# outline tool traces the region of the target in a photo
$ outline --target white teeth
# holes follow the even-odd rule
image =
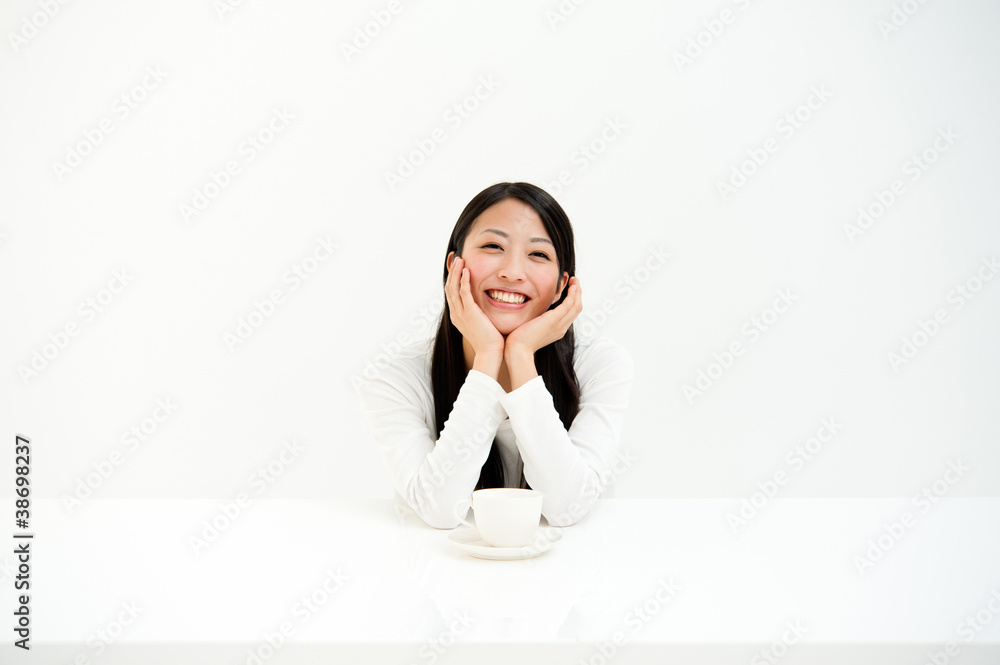
[[[492,299],[512,304],[520,304],[525,301],[525,297],[522,295],[517,294],[517,295],[499,291],[491,291],[487,293]]]

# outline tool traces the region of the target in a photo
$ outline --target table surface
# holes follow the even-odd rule
[[[560,529],[563,537],[542,556],[522,561],[489,561],[470,557],[448,540],[449,531],[430,528],[389,500],[319,501],[259,500],[223,519],[219,501],[169,500],[90,500],[70,514],[56,499],[34,502],[31,604],[36,642],[84,643],[119,617],[130,621],[118,634],[118,642],[254,642],[283,631],[291,642],[543,642],[620,640],[632,643],[773,643],[798,633],[801,643],[1000,643],[1000,499],[947,498],[923,512],[908,499],[785,499],[772,499],[735,534],[725,516],[741,507],[735,499],[604,499],[578,524]],[[196,554],[191,542],[213,518],[223,529]],[[880,559],[859,570],[858,560],[873,546],[885,545]],[[12,548],[6,549],[4,577],[11,576]]]

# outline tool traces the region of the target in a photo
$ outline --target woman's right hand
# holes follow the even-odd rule
[[[488,359],[490,367],[495,362],[498,371],[503,358],[504,346],[505,342],[503,337],[472,297],[470,285],[470,275],[462,257],[454,256],[448,271],[448,276],[445,287],[445,292],[450,312],[450,319],[452,323],[472,346],[477,358]]]

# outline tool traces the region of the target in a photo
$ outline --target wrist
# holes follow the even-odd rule
[[[511,388],[515,390],[532,379],[538,376],[534,358],[534,352],[527,349],[517,347],[510,349],[505,349],[504,358],[511,380]]]
[[[476,352],[473,362],[472,368],[496,380],[499,376],[499,371],[504,359],[504,355],[500,349],[490,351]]]
[[[503,349],[503,354],[504,360],[508,363],[528,360],[534,363],[534,358],[535,350],[515,343],[508,342]]]

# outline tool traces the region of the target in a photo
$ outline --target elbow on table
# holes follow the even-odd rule
[[[553,516],[545,515],[547,523],[551,526],[556,527],[564,527],[571,526],[577,523],[582,517],[572,517],[562,514],[558,516]]]
[[[578,502],[571,502],[566,506],[562,506],[556,509],[547,511],[543,511],[543,515],[550,526],[560,527],[571,526],[579,522],[589,511],[594,502],[589,502],[585,504]]]
[[[450,530],[456,528],[460,523],[457,519],[448,517],[443,515],[433,515],[425,516],[421,516],[428,525],[434,528],[444,530]]]
[[[584,480],[580,486],[559,492],[555,492],[547,496],[543,504],[542,513],[551,526],[561,527],[574,525],[590,512],[596,503],[602,492],[602,485],[599,474],[595,471]]]
[[[455,529],[461,522],[460,517],[457,513],[458,501],[450,507],[446,507],[450,500],[440,498],[423,491],[418,491],[419,486],[412,482],[411,485],[397,492],[400,500],[427,525],[439,529]],[[466,506],[466,512],[470,509]]]
[[[446,530],[453,529],[460,525],[460,518],[455,514],[444,510],[440,510],[411,504],[411,506],[420,518],[428,525],[434,528]]]

